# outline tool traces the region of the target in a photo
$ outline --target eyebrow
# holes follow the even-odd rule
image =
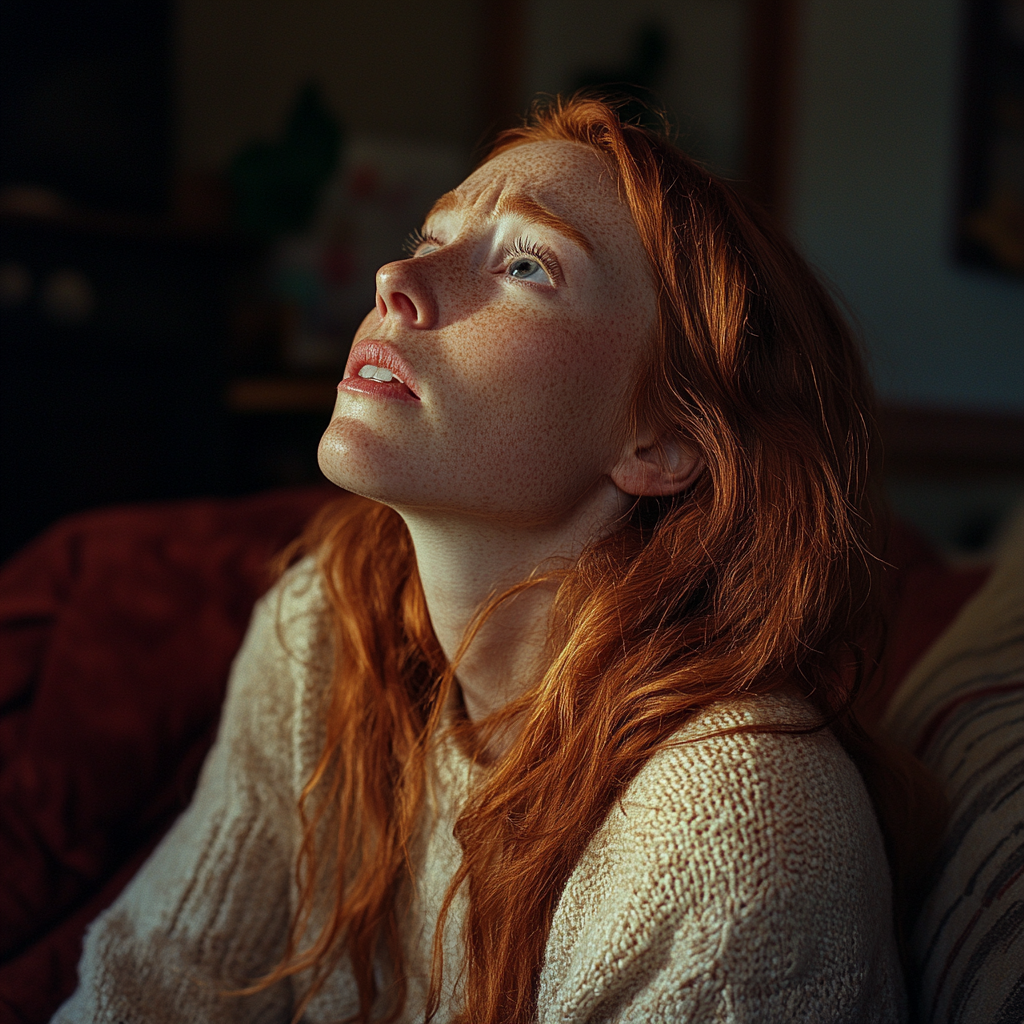
[[[432,206],[425,219],[429,219],[433,215],[443,213],[455,209],[464,205],[464,199],[455,189],[442,194]]]
[[[495,211],[498,216],[518,216],[550,228],[562,234],[573,242],[589,255],[593,250],[593,246],[587,237],[573,225],[531,197],[515,193],[511,194],[503,193],[499,198]],[[465,197],[456,190],[445,193],[439,198],[428,213],[428,218],[466,205]]]

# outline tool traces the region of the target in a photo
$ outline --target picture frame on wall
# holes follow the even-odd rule
[[[964,82],[961,141],[960,192],[956,222],[955,255],[964,264],[986,268],[1024,281],[1024,0],[965,0]]]

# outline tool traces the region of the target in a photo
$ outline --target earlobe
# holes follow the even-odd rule
[[[703,461],[692,449],[674,439],[670,439],[633,449],[624,456],[609,475],[618,488],[627,494],[638,496],[668,496],[683,491],[695,481],[703,467]]]

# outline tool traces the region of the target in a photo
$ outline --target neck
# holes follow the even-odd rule
[[[400,510],[410,532],[416,552],[417,565],[434,631],[447,658],[453,661],[476,614],[493,597],[539,573],[573,565],[586,545],[607,531],[621,511],[619,491],[612,487],[595,496],[580,513],[555,526],[524,530],[482,519]],[[479,629],[457,665],[456,676],[469,719],[477,721],[500,709],[539,680],[551,661],[547,645],[550,611],[557,584],[546,582],[529,587],[499,605]]]

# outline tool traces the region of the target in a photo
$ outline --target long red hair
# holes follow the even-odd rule
[[[503,134],[487,158],[524,143],[560,139],[590,146],[609,159],[650,261],[658,296],[658,325],[631,404],[634,420],[682,439],[699,451],[705,469],[688,492],[673,499],[640,500],[627,526],[589,548],[559,578],[552,619],[553,663],[533,688],[498,716],[520,724],[511,748],[489,768],[454,827],[464,855],[438,925],[427,1016],[437,1012],[441,990],[441,928],[456,891],[468,892],[461,1024],[509,1024],[533,1019],[538,979],[552,916],[569,874],[612,805],[641,769],[698,710],[717,702],[790,685],[813,705],[859,763],[885,822],[895,790],[880,783],[887,759],[857,727],[850,710],[878,621],[873,398],[857,345],[834,300],[801,257],[758,208],[656,133],[621,121],[610,105],[579,98],[536,108],[527,124]],[[316,552],[329,607],[335,658],[325,749],[302,799],[304,834],[297,868],[300,897],[284,961],[264,982],[308,970],[314,992],[343,957],[350,961],[360,993],[359,1021],[369,1022],[376,997],[375,953],[386,948],[394,968],[389,1021],[405,1003],[401,909],[414,869],[409,852],[424,803],[428,739],[436,733],[454,678],[432,630],[409,535],[397,512],[352,496],[327,511],[309,530],[301,546]],[[491,720],[482,731],[463,721],[459,729],[464,748],[482,760]],[[314,905],[327,891],[332,901],[322,928],[306,936]],[[889,844],[896,869],[907,853]]]

